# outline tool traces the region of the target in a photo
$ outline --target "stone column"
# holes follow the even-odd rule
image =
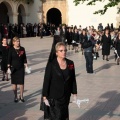
[[[28,13],[26,13],[22,15],[23,23],[26,24],[27,24],[28,16],[31,14]]]
[[[40,13],[37,13],[38,18],[38,22],[42,23],[43,22],[42,19],[42,12],[38,12]]]

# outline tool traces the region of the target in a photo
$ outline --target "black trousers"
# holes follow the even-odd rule
[[[84,52],[84,54],[86,61],[86,69],[87,73],[93,73],[93,57],[92,52]]]

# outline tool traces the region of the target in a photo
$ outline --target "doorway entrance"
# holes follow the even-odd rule
[[[60,23],[61,25],[62,21],[62,16],[60,10],[59,10],[56,8],[52,8],[48,10],[47,15],[47,23],[52,24],[56,24],[54,25],[59,26]]]
[[[9,23],[8,9],[6,5],[2,2],[0,5],[0,23],[5,24]]]

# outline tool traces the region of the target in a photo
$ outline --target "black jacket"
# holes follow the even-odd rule
[[[10,66],[16,69],[21,69],[19,68],[24,67],[24,63],[27,63],[26,55],[24,47],[20,47],[18,55],[17,52],[14,47],[12,47],[9,49],[8,58],[8,64],[10,64]]]
[[[58,99],[62,97],[66,92],[70,97],[71,93],[73,94],[77,94],[77,88],[75,74],[75,70],[73,61],[66,59],[66,60],[69,74],[67,78],[68,79],[64,79],[63,75],[58,63],[56,57],[52,62],[48,62],[45,73],[43,87],[43,97],[45,96],[49,98]]]

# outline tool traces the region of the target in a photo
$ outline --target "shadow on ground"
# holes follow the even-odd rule
[[[35,99],[37,99],[36,96],[40,96],[40,95],[42,91],[41,89],[39,90],[38,90],[33,93],[32,93],[25,97],[25,100],[27,100],[23,103],[19,102],[19,103],[10,102],[12,103],[6,104],[5,108],[6,106],[6,110],[4,107],[4,111],[2,111],[2,107],[3,107],[5,106],[1,106],[0,108],[2,112],[1,112],[0,116],[0,120],[27,120],[29,119],[25,116],[24,116],[27,111],[33,107],[34,107],[39,104],[40,104],[40,100],[39,102]],[[39,119],[42,120],[42,119],[43,118]],[[9,90],[8,92],[10,92]],[[33,117],[32,115],[31,117]],[[39,109],[38,110],[39,112]]]
[[[97,72],[95,73],[102,71],[100,70],[108,69],[117,64],[115,63],[108,63],[106,64],[105,64],[102,66],[94,70],[94,72]]]
[[[103,117],[107,115],[107,117],[108,115],[110,119],[111,118],[115,116],[118,117],[116,116],[120,116],[119,112],[118,114],[116,114],[114,113],[117,108],[120,104],[120,93],[119,93],[116,91],[109,91],[111,92],[107,92],[102,95],[99,97],[99,101],[97,101],[95,105],[89,110],[81,116],[75,120],[99,120]]]

